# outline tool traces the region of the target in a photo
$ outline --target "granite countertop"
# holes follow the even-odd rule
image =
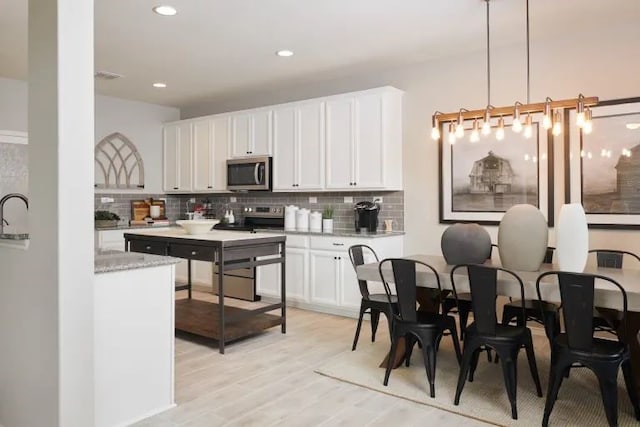
[[[153,267],[180,263],[180,259],[171,257],[139,253],[118,251],[114,250],[96,250],[94,265],[96,274],[135,269]]]
[[[373,238],[400,236],[406,233],[403,231],[393,231],[391,232],[379,231],[372,233],[358,233],[351,229],[340,230],[336,230],[332,233],[302,232],[304,231],[287,231],[271,229],[257,229],[257,231],[268,233],[276,233],[288,235],[303,235],[323,237],[350,237]]]
[[[176,225],[175,221],[171,221],[169,225],[130,225],[125,223],[110,227],[95,227],[95,231],[116,230],[140,229],[157,229],[171,227],[175,227]]]

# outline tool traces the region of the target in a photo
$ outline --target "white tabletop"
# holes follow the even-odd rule
[[[256,233],[245,231],[212,230],[206,233],[196,234],[187,234],[184,229],[176,227],[174,228],[160,230],[148,229],[141,230],[135,229],[125,234],[130,234],[159,237],[180,238],[185,239],[223,242],[230,242],[246,240],[269,239],[279,236],[285,236],[284,233]]]
[[[640,311],[640,270],[587,267],[585,273],[599,274],[615,280],[623,286],[628,296],[628,311]],[[595,291],[596,306],[619,309],[623,306],[619,290],[614,285],[604,281],[596,280],[595,285]],[[451,289],[450,272],[453,266],[447,264],[442,256],[419,255],[413,255],[404,258],[413,259],[430,265],[439,273],[442,289]],[[538,272],[516,272],[523,282],[526,299],[537,299],[536,286],[536,280],[541,273],[560,269],[556,264],[543,264]],[[520,298],[520,289],[513,277],[501,271],[498,275],[498,293],[502,295]],[[545,278],[541,286],[541,293],[544,300],[555,302],[560,302],[559,291],[556,279],[552,276]],[[373,281],[381,281],[377,263],[371,263],[357,267],[357,279]],[[437,287],[433,273],[425,268],[419,266],[416,279],[418,286],[433,288]],[[456,271],[454,279],[457,292],[470,292],[465,268],[461,268]],[[393,282],[390,266],[388,263],[383,270],[384,277],[389,283]],[[488,262],[487,265],[501,266],[497,262]]]

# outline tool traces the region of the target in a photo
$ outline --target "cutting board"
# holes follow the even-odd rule
[[[160,216],[157,220],[167,220],[166,216],[165,201],[161,200],[148,199],[146,200],[131,200],[131,222],[144,222],[146,218],[150,217],[150,206],[155,205],[160,206]]]

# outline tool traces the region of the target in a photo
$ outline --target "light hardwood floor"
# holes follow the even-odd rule
[[[177,407],[136,424],[137,427],[150,426],[338,426],[385,426],[389,425],[416,426],[428,424],[442,426],[484,426],[488,425],[462,416],[408,401],[339,381],[314,373],[314,369],[331,356],[350,349],[357,320],[296,309],[288,309],[287,335],[281,334],[279,327],[271,329],[260,335],[226,346],[226,354],[221,356],[212,342],[179,335],[176,339],[176,399]],[[381,321],[376,340],[389,340],[385,322]],[[371,340],[370,325],[366,321],[359,340]],[[210,295],[199,292],[193,296],[207,300]],[[380,381],[384,373],[380,370]]]

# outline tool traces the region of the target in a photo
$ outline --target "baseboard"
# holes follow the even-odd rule
[[[136,417],[127,421],[117,425],[117,427],[124,427],[129,426],[145,419],[161,413],[173,408],[177,406],[174,402],[171,405],[153,410],[148,412],[141,416]]]
[[[287,301],[287,307],[291,307],[328,314],[341,316],[343,317],[358,318],[359,314],[359,310],[326,305],[314,304],[296,301]],[[276,303],[280,302],[280,298],[266,297],[263,296],[261,301],[269,303]]]

